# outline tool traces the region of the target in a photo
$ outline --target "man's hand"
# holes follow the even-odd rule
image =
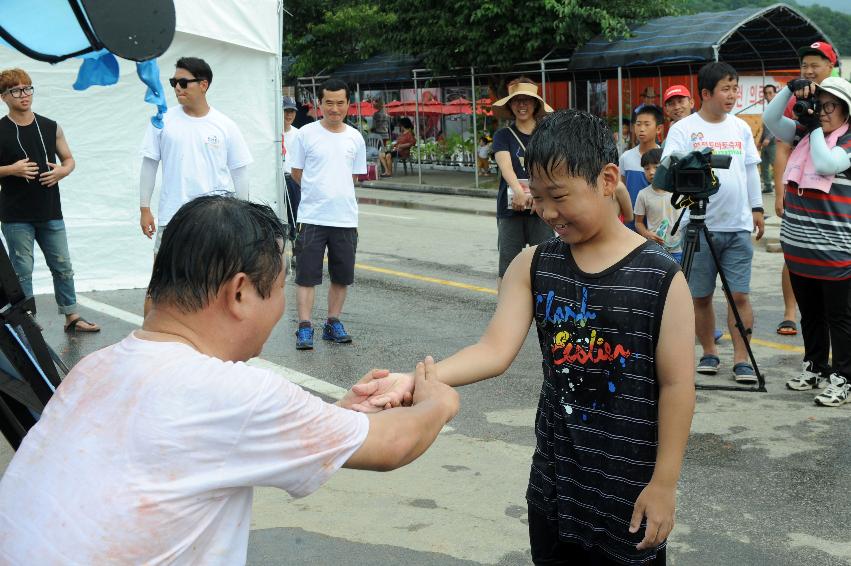
[[[635,548],[642,550],[657,546],[667,539],[674,526],[674,515],[676,494],[674,486],[669,487],[655,484],[652,480],[639,495],[634,505],[634,509],[629,528],[629,532],[633,534],[638,533],[643,517],[647,519],[644,537]]]
[[[427,401],[437,401],[444,405],[447,411],[446,422],[452,421],[460,407],[460,398],[454,388],[441,382],[438,378],[433,356],[427,356],[424,361],[417,364],[415,371],[415,384],[413,400],[414,405]]]
[[[69,173],[65,168],[55,163],[47,162],[50,171],[40,174],[40,180],[41,184],[47,187],[54,187],[62,178],[66,177]]]
[[[373,379],[364,379],[352,387],[352,394],[358,396],[358,400],[351,408],[358,411],[368,413],[394,407],[410,405],[413,397],[415,377],[413,373],[388,373]]]
[[[16,162],[10,166],[10,175],[20,177],[30,180],[35,179],[38,175],[38,167],[37,163],[26,158],[24,158]]]
[[[391,373],[385,369],[373,369],[365,374],[344,396],[337,404],[342,407],[363,412],[379,412],[383,407],[373,407],[367,403],[369,395],[357,392],[356,388],[363,387],[370,388],[371,384],[388,376]]]
[[[754,226],[756,233],[756,240],[760,240],[764,234],[765,230],[764,212],[754,211],[752,213]]]
[[[156,227],[154,218],[151,212],[150,208],[145,207],[140,209],[140,225],[143,235],[147,236],[150,240],[156,232]]]

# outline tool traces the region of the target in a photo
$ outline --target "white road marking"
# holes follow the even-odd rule
[[[400,219],[407,220],[416,220],[415,218],[406,216],[396,215],[377,213],[371,212],[359,211],[359,214],[364,215],[376,216],[383,217]]]
[[[78,295],[77,298],[77,303],[85,307],[102,313],[114,318],[116,318],[137,326],[141,328],[143,321],[143,317],[115,307],[99,301]]]

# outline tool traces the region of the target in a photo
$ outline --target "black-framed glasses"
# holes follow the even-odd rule
[[[820,104],[821,109],[825,115],[830,115],[835,111],[838,106],[835,102],[828,101]]]
[[[8,93],[14,98],[22,98],[27,96],[31,96],[34,92],[34,86],[27,86],[21,87],[11,88],[5,91]]]
[[[191,79],[183,78],[170,78],[169,83],[173,89],[179,84],[182,89],[186,89],[190,83],[200,82],[206,79],[196,78]]]

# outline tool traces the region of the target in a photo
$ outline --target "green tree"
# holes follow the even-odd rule
[[[324,0],[289,0],[285,2],[284,31],[284,53],[296,58],[289,72],[290,76],[295,77],[328,72],[347,62],[363,59],[386,48],[386,30],[395,26],[396,17],[393,13],[382,10],[380,4],[363,0],[351,0],[339,2]]]
[[[423,56],[425,65],[439,71],[454,67],[476,66],[482,69],[488,66],[506,67],[521,62],[539,59],[555,47],[558,51],[569,52],[600,32],[611,38],[628,32],[627,25],[670,13],[683,0],[658,0],[651,2],[637,2],[633,0],[537,0],[526,2],[511,0],[494,0],[446,3],[441,1],[427,0],[412,5],[408,0],[383,0],[384,9],[397,14],[397,26],[388,32],[390,41],[398,50]]]

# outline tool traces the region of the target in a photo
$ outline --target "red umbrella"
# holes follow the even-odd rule
[[[395,100],[390,102],[386,103],[384,108],[386,113],[391,116],[395,116],[402,115],[399,110],[403,105],[402,101]]]
[[[377,110],[370,101],[362,101],[360,104],[360,112],[361,116],[365,117],[369,117],[375,114]],[[348,111],[348,116],[356,116],[358,113],[358,103],[350,103]]]
[[[470,115],[472,114],[472,104],[470,100],[461,97],[444,105],[444,113],[448,115],[455,115],[459,114]]]
[[[413,101],[402,102],[397,104],[389,103],[385,105],[385,109],[390,116],[415,116],[418,110],[421,116],[444,115],[444,105],[435,99],[430,101],[417,103]]]
[[[477,114],[489,116],[493,115],[491,108],[493,102],[491,98],[481,98],[476,101],[477,110],[476,108]]]

